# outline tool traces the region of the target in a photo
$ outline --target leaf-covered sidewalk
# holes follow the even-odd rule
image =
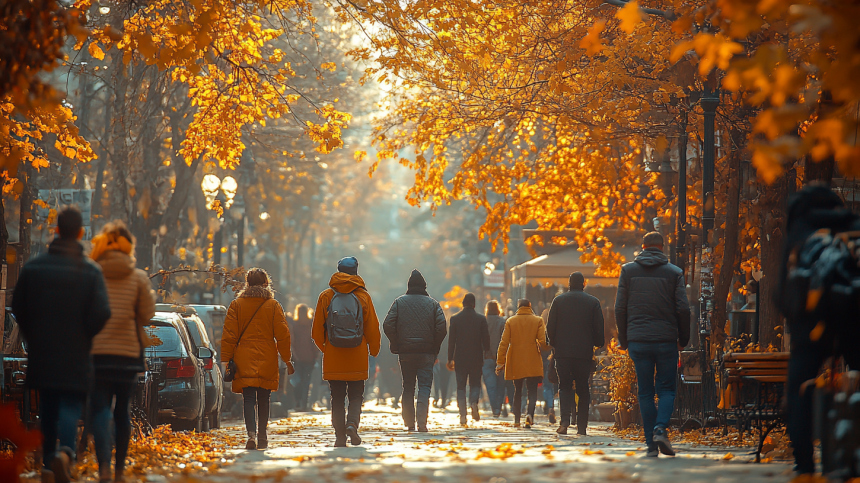
[[[334,448],[327,412],[300,413],[270,424],[270,448],[265,451],[246,451],[236,447],[243,433],[239,425],[215,432],[215,439],[223,438],[229,447],[226,464],[189,470],[188,466],[170,471],[161,468],[148,477],[148,481],[190,481],[224,483],[237,481],[276,482],[281,481],[332,482],[345,480],[387,482],[435,481],[516,482],[566,481],[681,481],[685,483],[731,481],[789,481],[792,477],[788,461],[776,461],[766,464],[751,464],[750,449],[684,444],[675,445],[679,455],[674,458],[645,459],[641,442],[616,437],[605,424],[589,427],[590,436],[558,436],[543,416],[531,430],[513,428],[510,420],[485,419],[466,428],[459,427],[456,413],[434,411],[431,415],[431,433],[406,433],[397,413],[389,408],[366,406],[362,422],[363,443],[360,447]]]

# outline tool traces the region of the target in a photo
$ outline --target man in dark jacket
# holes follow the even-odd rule
[[[684,274],[681,269],[669,263],[663,251],[663,236],[657,232],[650,232],[643,238],[643,251],[630,263],[624,264],[619,278],[615,311],[621,349],[628,349],[636,371],[638,383],[638,397],[649,456],[656,457],[661,452],[667,455],[675,455],[666,431],[674,406],[678,353],[690,340],[690,311],[686,295]],[[654,405],[655,392],[659,400],[659,406]]]
[[[490,340],[486,318],[475,310],[476,299],[473,293],[467,293],[463,300],[463,309],[451,317],[448,353],[448,368],[455,371],[456,376],[458,405],[461,425],[467,424],[466,388],[467,382],[469,386],[469,405],[472,411],[472,416],[475,421],[480,420],[478,401],[482,390],[481,381],[483,365],[483,354],[490,349]]]
[[[77,425],[89,387],[92,368],[90,353],[93,338],[100,332],[111,315],[105,283],[100,267],[86,257],[79,241],[83,234],[81,213],[77,208],[67,207],[57,217],[57,237],[51,243],[47,253],[39,256],[24,265],[14,291],[12,309],[28,345],[28,364],[26,378],[28,387],[39,390],[41,429],[43,435],[44,473],[53,472],[56,481],[69,481],[71,465],[75,459]]]
[[[590,381],[594,368],[594,348],[604,346],[604,321],[599,299],[584,292],[585,279],[581,272],[573,272],[569,278],[569,291],[559,295],[553,300],[548,316],[547,329],[547,338],[552,347],[558,376],[559,387],[560,425],[556,433],[566,434],[571,421],[574,382],[579,401],[576,412],[577,431],[579,435],[585,435],[588,422],[588,414],[590,402]]]
[[[410,431],[414,431],[416,420],[415,388],[417,379],[418,384],[417,413],[418,430],[426,433],[429,410],[429,400],[433,378],[433,367],[447,332],[445,315],[440,304],[427,293],[425,279],[416,268],[410,276],[406,294],[395,299],[383,323],[383,329],[390,342],[391,352],[399,355],[403,386],[402,401],[402,414],[404,422]]]

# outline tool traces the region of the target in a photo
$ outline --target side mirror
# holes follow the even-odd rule
[[[197,353],[198,358],[204,359],[213,357],[213,353],[211,349],[204,347],[199,347]]]

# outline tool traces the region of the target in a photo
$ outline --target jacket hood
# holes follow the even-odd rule
[[[407,284],[407,294],[428,295],[426,288],[427,284],[422,274],[416,268],[412,272]]]
[[[646,248],[633,260],[637,263],[645,267],[651,267],[668,264],[668,257],[660,250],[652,248]]]
[[[110,279],[121,279],[126,277],[132,273],[135,267],[134,259],[130,256],[120,251],[114,250],[109,250],[102,253],[96,262],[101,266],[105,278]]]
[[[350,293],[359,288],[365,288],[365,283],[359,275],[352,275],[342,272],[338,272],[332,275],[329,285],[332,289],[340,293]]]

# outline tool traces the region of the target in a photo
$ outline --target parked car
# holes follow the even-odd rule
[[[188,307],[194,308],[206,327],[208,332],[209,338],[217,347],[220,347],[224,322],[227,312],[227,308],[222,305],[209,305],[189,304]],[[221,362],[220,357],[216,356],[216,361]]]
[[[0,388],[0,403],[9,404],[14,404],[18,410],[23,422],[28,425],[33,425],[38,419],[38,392],[25,388],[27,365],[27,345],[12,313],[11,309],[7,307],[5,312],[2,343],[0,347]]]
[[[195,309],[189,306],[173,304],[156,304],[156,310],[162,312],[169,312],[179,314],[183,319],[190,334],[195,348],[204,347],[209,349],[214,357],[204,358],[205,380],[205,391],[206,407],[205,412],[208,423],[210,429],[218,429],[221,425],[221,411],[223,404],[223,380],[222,371],[217,362],[217,352],[209,336],[207,328],[197,313]]]
[[[195,430],[199,432],[208,429],[209,423],[206,411],[205,382],[206,378],[205,359],[212,360],[214,355],[209,348],[196,346],[185,322],[179,314],[171,312],[157,312],[145,328],[146,332],[156,343],[145,350],[146,363],[157,373],[163,374],[158,383],[157,425],[169,421],[177,430]]]

